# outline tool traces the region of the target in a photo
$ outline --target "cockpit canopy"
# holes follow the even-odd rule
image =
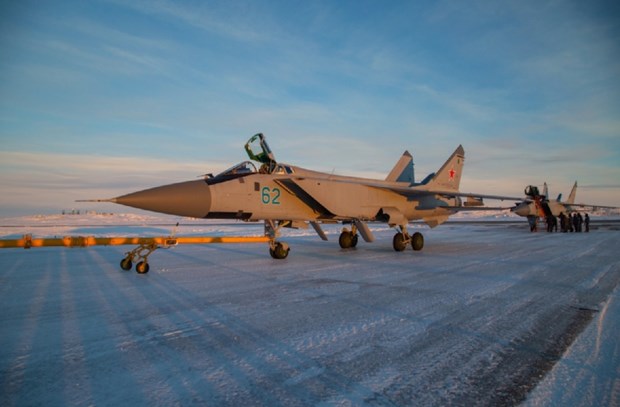
[[[214,184],[232,179],[238,178],[259,172],[263,174],[293,174],[295,170],[291,166],[283,164],[279,164],[275,161],[275,157],[267,144],[265,138],[262,133],[258,133],[251,138],[244,146],[250,160],[256,161],[262,164],[258,170],[256,166],[252,161],[244,161],[220,173],[215,176],[207,175],[206,180],[208,184]]]
[[[249,174],[257,172],[256,166],[250,161],[244,161],[239,163],[217,175],[216,177],[225,176],[238,175],[242,175]]]
[[[265,164],[261,165],[261,170],[257,170],[257,169],[254,163],[250,161],[244,161],[224,171],[215,176],[214,178],[219,178],[223,177],[232,178],[245,175],[252,174],[258,172],[264,172]],[[270,173],[275,174],[292,174],[295,172],[293,167],[285,164],[276,164]]]
[[[256,165],[251,161],[244,161],[214,176],[208,173],[206,177],[207,184],[214,184],[232,179],[241,177],[259,172],[262,174],[292,174],[296,171],[290,165],[282,164],[278,164],[262,133],[253,135],[244,146],[250,160],[257,161],[261,164],[260,169],[256,170]]]
[[[249,158],[252,160],[268,165],[272,168],[276,163],[275,156],[271,151],[269,147],[263,134],[262,133],[258,133],[248,140],[248,141],[244,146]]]

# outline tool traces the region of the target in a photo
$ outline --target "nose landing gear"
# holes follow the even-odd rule
[[[127,271],[131,270],[134,260],[139,260],[135,267],[136,272],[140,274],[145,274],[149,272],[150,267],[148,263],[148,256],[159,247],[156,243],[152,242],[147,243],[142,243],[137,247],[129,252],[126,253],[126,257],[121,260],[120,265],[122,269]]]
[[[285,222],[281,222],[277,223],[271,220],[265,220],[264,227],[264,233],[265,237],[269,238],[269,252],[272,258],[280,260],[285,259],[288,255],[290,251],[288,244],[281,242],[276,241],[276,239],[279,235],[280,229],[283,227],[288,225],[289,223]]]
[[[272,258],[277,259],[284,259],[288,256],[290,249],[288,245],[286,243],[273,241],[270,245],[269,252]]]

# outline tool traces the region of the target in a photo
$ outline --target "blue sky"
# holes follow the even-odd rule
[[[54,213],[75,207],[75,199],[111,197],[161,184],[191,179],[207,172],[216,172],[246,158],[242,146],[254,133],[264,132],[279,161],[342,174],[384,177],[405,149],[414,155],[417,180],[437,169],[460,143],[467,151],[462,191],[521,195],[525,185],[548,182],[553,195],[562,191],[566,197],[575,179],[580,183],[577,201],[620,206],[620,4],[616,2],[550,1],[253,1],[94,1],[1,2],[0,16],[0,216],[30,213]],[[87,206],[83,208],[123,211],[122,207]]]

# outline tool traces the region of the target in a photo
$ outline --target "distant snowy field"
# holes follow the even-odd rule
[[[182,246],[156,251],[149,259],[151,270],[146,276],[120,270],[119,263],[129,246],[74,248],[1,249],[0,261],[0,405],[282,405],[574,405],[593,406],[620,405],[620,255],[620,223],[594,223],[591,234],[529,233],[525,220],[484,214],[479,223],[453,222],[431,230],[418,223],[411,226],[425,235],[425,249],[419,252],[394,253],[391,242],[394,232],[383,224],[370,225],[378,240],[370,245],[361,240],[356,250],[340,250],[337,240],[340,226],[325,225],[331,241],[323,243],[312,230],[285,230],[282,239],[292,247],[287,260],[272,260],[265,244]],[[113,215],[70,215],[0,218],[0,238],[11,239],[30,233],[35,237],[92,236],[231,235],[262,235],[262,225],[185,219],[149,215],[117,214]]]

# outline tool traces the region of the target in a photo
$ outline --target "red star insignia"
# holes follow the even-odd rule
[[[449,176],[450,180],[453,180],[455,176],[456,172],[452,167],[449,172]]]

